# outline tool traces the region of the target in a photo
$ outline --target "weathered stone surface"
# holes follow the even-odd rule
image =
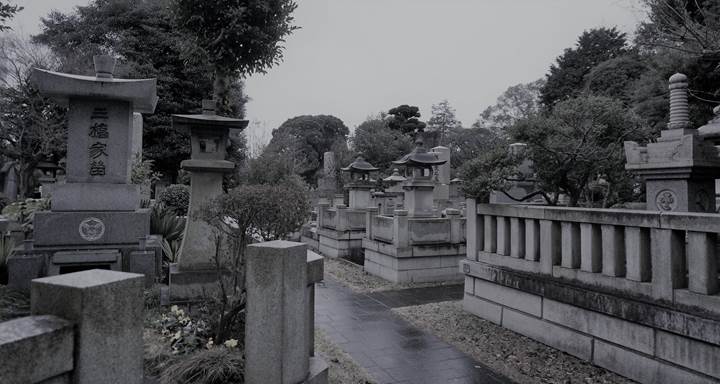
[[[81,246],[99,244],[137,244],[139,238],[147,236],[150,230],[150,214],[147,208],[133,212],[54,212],[44,211],[35,213],[34,222],[34,244],[39,247],[46,246],[76,245]],[[84,220],[95,218],[103,223],[102,232],[97,228],[97,233],[103,233],[96,240],[87,240],[81,236],[80,227]]]
[[[502,316],[502,306],[482,299],[466,293],[463,299],[463,309],[484,319],[497,324],[501,324]]]
[[[568,329],[516,311],[504,309],[503,314],[502,325],[507,328],[514,331],[539,341],[545,344],[561,350],[584,360],[590,361],[592,357],[592,338],[586,336]]]
[[[658,331],[656,335],[656,356],[660,358],[674,363],[706,374],[714,377],[720,379],[720,347],[712,345],[663,331]]]
[[[717,381],[708,377],[704,377],[676,367],[666,364],[631,351],[611,344],[596,340],[595,345],[593,363],[604,368],[611,370],[638,382],[648,384],[674,384],[681,383],[704,384],[717,383]]]
[[[218,294],[220,290],[218,282],[218,271],[215,269],[194,269],[186,271],[180,270],[176,264],[171,264],[169,272],[169,297],[171,302],[183,302],[205,300]],[[226,272],[225,277],[227,283],[230,284],[231,280],[230,272]]]
[[[307,270],[308,284],[318,283],[324,279],[324,260],[322,256],[312,251],[307,251]]]
[[[47,186],[51,199],[51,209],[54,211],[133,211],[140,208],[140,197],[138,185],[130,184],[106,183],[67,183],[63,184],[56,184]]]
[[[216,253],[218,232],[209,225],[196,217],[195,210],[199,209],[201,205],[222,194],[222,187],[223,173],[213,172],[191,172],[191,187],[189,213],[178,260],[178,267],[181,271],[199,269],[211,269],[214,264],[213,258]]]
[[[474,295],[496,303],[539,317],[542,315],[542,297],[529,294],[515,289],[509,288],[482,280],[476,279],[474,289]]]
[[[148,288],[152,286],[160,275],[160,261],[154,251],[145,251],[134,251],[129,253],[127,263],[128,272],[133,273],[141,274],[145,276],[145,287]]]
[[[654,348],[654,334],[652,328],[598,313],[586,310],[552,300],[544,299],[543,304],[543,318],[552,322],[625,346],[647,354],[653,354]]]
[[[31,294],[31,312],[35,315],[55,315],[76,323],[74,380],[83,383],[139,384],[143,382],[143,317],[144,306],[143,293],[144,279],[142,275],[102,270],[92,270],[38,279],[32,281]]]
[[[19,254],[13,255],[7,259],[8,277],[8,286],[29,293],[31,281],[36,278],[43,276],[46,272],[47,256],[42,253],[34,253],[30,254]]]
[[[653,290],[653,294],[655,298],[669,301],[673,301],[673,290],[682,287],[686,281],[684,272],[685,260],[685,243],[683,234],[679,231],[660,229],[651,229],[651,247]]]
[[[465,259],[461,262],[466,275],[523,291],[535,295],[541,295],[546,299],[550,299],[570,304],[586,309],[625,319],[629,321],[683,335],[710,343],[720,345],[720,322],[705,317],[708,313],[701,311],[693,311],[693,308],[686,307],[683,312],[657,305],[649,296],[632,299],[613,294],[611,289],[600,287],[592,287],[570,279],[556,279],[540,275],[532,275],[486,264]]]
[[[247,246],[247,285],[246,334],[246,368],[245,379],[247,384],[292,384],[301,382],[308,376],[309,368],[307,320],[308,305],[306,296],[307,276],[307,252],[304,244],[281,241],[274,241]]]
[[[0,355],[2,359],[0,366],[0,382],[4,384],[17,384],[36,383],[60,375],[73,369],[73,357],[74,335],[72,323],[56,316],[30,316],[0,323]]]

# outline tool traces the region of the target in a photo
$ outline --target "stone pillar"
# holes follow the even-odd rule
[[[450,198],[450,177],[451,165],[450,160],[451,154],[449,148],[442,146],[431,148],[431,152],[434,153],[439,160],[445,160],[444,164],[436,166],[437,182],[434,189],[434,199],[439,200],[446,200]]]
[[[430,217],[434,216],[433,205],[434,200],[433,197],[434,186],[432,182],[421,180],[411,180],[402,187],[405,191],[404,206],[411,217]]]
[[[33,280],[31,288],[31,311],[33,315],[54,315],[75,323],[74,369],[72,383],[143,384],[143,340],[144,304],[143,293],[144,279],[142,275],[103,270],[90,270]]]
[[[307,378],[309,370],[309,355],[308,314],[309,306],[306,288],[308,282],[307,271],[306,245],[284,241],[272,241],[248,246],[246,266],[247,285],[247,300],[245,334],[246,361],[245,382],[249,384],[294,384],[301,383]]]
[[[349,224],[347,210],[348,208],[344,205],[337,205],[335,209],[336,209],[335,224],[335,229],[338,231],[345,231],[349,229]]]
[[[450,222],[450,244],[459,244],[463,242],[462,240],[463,234],[461,231],[462,227],[462,219],[460,215],[460,211],[456,209],[448,208],[446,211],[446,215]]]
[[[363,209],[371,205],[371,193],[372,185],[367,183],[359,182],[355,182],[347,185],[349,196],[349,208],[354,209]]]
[[[474,199],[468,199],[466,204],[467,208],[466,215],[466,244],[467,258],[470,260],[477,260],[478,251],[483,248],[484,238],[484,222],[483,218],[478,216],[477,211],[477,205]]]
[[[142,114],[135,112],[133,114],[133,123],[131,139],[131,149],[132,159],[142,156],[143,132],[143,119]]]
[[[328,203],[319,203],[318,206],[317,227],[318,229],[323,227],[323,226],[327,224],[324,222],[324,214],[330,206],[330,204]]]
[[[398,248],[404,248],[409,246],[409,232],[408,211],[404,210],[394,210],[394,229],[393,233],[394,245]]]
[[[379,208],[373,207],[370,207],[366,208],[366,232],[365,237],[369,239],[372,239],[373,234],[372,233],[372,227],[373,219],[377,216],[379,212]]]

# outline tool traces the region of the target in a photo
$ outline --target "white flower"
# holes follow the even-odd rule
[[[182,332],[180,331],[176,331],[178,332],[174,334],[172,338],[172,340],[176,340],[180,339]]]
[[[207,349],[211,349],[214,345],[214,342],[212,338],[210,338],[207,343],[206,346]]]
[[[226,341],[225,340],[224,345],[228,348],[233,348],[237,347],[238,343],[239,342],[235,339],[230,339]]]
[[[177,312],[179,309],[177,305],[172,305],[170,309],[172,313],[177,313]]]

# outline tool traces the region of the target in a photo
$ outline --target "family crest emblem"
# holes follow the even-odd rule
[[[105,226],[103,222],[99,219],[94,217],[90,217],[85,219],[80,223],[79,228],[79,233],[82,238],[87,241],[95,241],[101,238],[104,234],[105,230]]]

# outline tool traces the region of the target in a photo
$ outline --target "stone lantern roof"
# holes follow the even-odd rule
[[[416,146],[413,151],[396,161],[393,161],[394,164],[410,167],[423,168],[428,168],[446,163],[446,160],[440,160],[433,154],[427,151],[421,138],[416,139]]]
[[[384,181],[396,183],[402,182],[408,180],[403,176],[402,176],[397,168],[396,167],[393,171],[392,175],[382,180]]]
[[[216,129],[243,129],[247,127],[249,121],[240,119],[221,116],[216,114],[212,100],[203,100],[202,102],[203,114],[176,114],[172,115],[172,121],[173,127],[190,127]]]
[[[375,167],[365,160],[362,156],[358,156],[355,161],[354,161],[346,167],[341,169],[342,171],[354,173],[368,173],[380,170]]]
[[[155,109],[158,99],[156,88],[156,79],[119,79],[112,77],[116,59],[109,56],[94,56],[96,76],[86,76],[62,73],[35,68],[33,70],[31,81],[43,95],[49,96],[61,105],[67,106],[70,98],[106,99],[119,100],[130,102],[134,112],[145,113],[153,113]]]

